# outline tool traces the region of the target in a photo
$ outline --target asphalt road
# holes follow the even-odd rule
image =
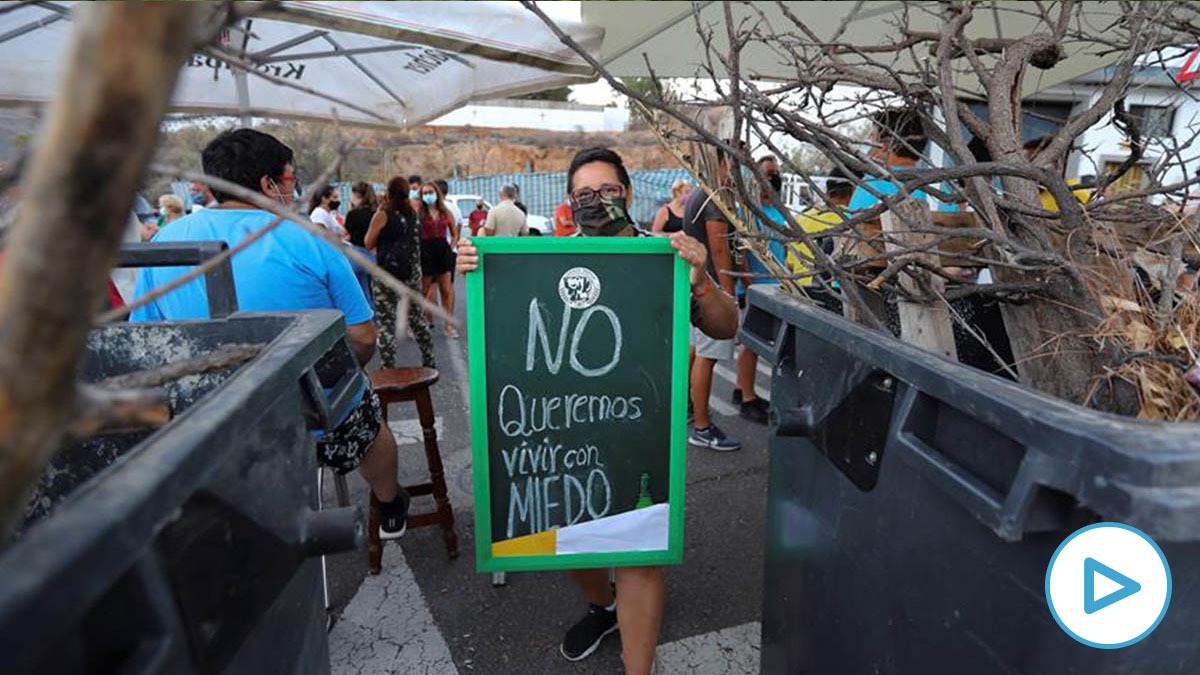
[[[506,586],[494,587],[490,575],[475,573],[474,557],[466,338],[451,341],[438,329],[435,346],[441,378],[433,390],[439,440],[460,539],[460,558],[448,560],[437,528],[410,531],[402,541],[401,552],[388,552],[382,579],[366,579],[365,553],[355,552],[332,557],[327,561],[332,614],[343,623],[330,634],[335,673],[421,672],[434,673],[566,673],[584,675],[621,672],[619,640],[614,636],[586,661],[570,664],[557,653],[565,630],[586,611],[586,601],[563,573],[508,574]],[[696,448],[688,449],[685,563],[669,569],[666,612],[660,639],[660,672],[757,672],[757,628],[762,604],[762,561],[766,492],[766,429],[737,417],[731,404],[733,362],[719,364],[713,395],[715,418],[725,431],[744,440],[743,450],[724,454]],[[414,410],[406,404],[389,411],[401,450],[401,482],[423,481],[425,466]],[[399,346],[400,363],[420,363],[416,346],[408,340]],[[365,504],[366,486],[356,474],[350,480],[353,499]],[[460,320],[466,307],[461,278],[457,285]],[[414,499],[414,511],[433,505],[430,497]],[[767,391],[770,379],[760,373],[758,390]],[[326,503],[333,504],[332,489],[326,488]]]

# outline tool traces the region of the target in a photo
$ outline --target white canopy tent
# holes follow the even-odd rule
[[[239,3],[252,16],[223,32],[217,51],[191,57],[181,72],[172,103],[173,111],[203,114],[234,114],[244,117],[337,118],[350,124],[393,127],[419,124],[475,99],[511,96],[594,79],[591,69],[548,30],[537,18],[514,2],[282,2],[278,3]],[[0,7],[0,104],[42,103],[54,96],[70,30],[71,2],[9,2]],[[573,20],[559,24],[587,49],[598,49],[602,32]],[[230,66],[241,61],[263,76]]]
[[[658,1],[654,2],[582,2],[582,19],[586,26],[604,31],[603,45],[594,53],[605,68],[617,76],[648,76],[647,59],[659,77],[700,77],[706,46],[697,32],[697,24],[713,31],[708,45],[720,56],[729,52],[723,3],[710,0],[703,2]],[[900,25],[912,30],[938,32],[942,19],[938,2],[913,2],[795,1],[787,2],[731,3],[734,24],[751,26],[760,21],[765,28],[779,33],[798,32],[779,5],[784,5],[823,41],[872,46],[892,44],[901,41]],[[1040,26],[1035,3],[990,1],[975,2],[975,16],[966,33],[972,38],[1012,38],[1026,35]],[[1100,55],[1094,44],[1064,43],[1064,59],[1047,71],[1037,71],[1022,82],[1026,95],[1107,66],[1117,55]],[[739,56],[743,76],[765,79],[786,79],[794,74],[796,66],[783,54],[755,40]],[[1117,20],[1122,10],[1118,2],[1083,2],[1080,29],[1100,35]],[[908,68],[913,65],[905,52],[891,51],[869,55],[869,59]],[[967,75],[957,81],[962,88],[980,95],[978,83]],[[724,75],[718,60],[714,59],[718,77]],[[868,56],[847,56],[848,62]]]

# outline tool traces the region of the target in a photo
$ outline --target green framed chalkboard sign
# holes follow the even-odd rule
[[[520,238],[476,238],[480,269],[467,275],[469,348],[477,568],[482,572],[673,564],[682,563],[686,441],[687,364],[690,298],[688,267],[664,238]]]

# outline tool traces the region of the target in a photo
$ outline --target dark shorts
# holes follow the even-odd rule
[[[421,241],[421,257],[422,275],[436,277],[453,272],[455,265],[455,255],[448,241],[443,238],[437,239],[425,239]]]
[[[340,425],[317,441],[317,457],[320,464],[331,468],[341,475],[356,469],[361,464],[382,426],[382,412],[379,399],[373,391],[367,390],[361,403]]]

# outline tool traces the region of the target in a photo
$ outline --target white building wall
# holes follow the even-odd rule
[[[1200,102],[1177,90],[1152,87],[1143,87],[1130,92],[1126,99],[1126,106],[1143,105],[1173,107],[1175,111],[1171,137],[1148,140],[1145,155],[1147,165],[1154,165],[1177,144],[1182,147],[1183,162],[1176,162],[1167,168],[1162,180],[1164,184],[1181,182],[1200,171],[1200,140],[1187,147],[1187,140],[1200,136]],[[1099,122],[1083,132],[1076,141],[1076,149],[1069,155],[1065,172],[1068,178],[1102,174],[1106,163],[1120,163],[1130,155],[1126,137],[1113,125],[1110,111]],[[1056,92],[1064,98],[1069,97],[1077,100],[1074,112],[1078,113],[1095,103],[1100,94],[1098,88],[1093,86],[1060,87]],[[931,143],[928,152],[931,165],[940,166],[949,164],[948,153]]]
[[[1173,107],[1175,111],[1171,136],[1164,138],[1148,139],[1145,154],[1146,164],[1154,165],[1173,150],[1176,143],[1183,147],[1190,138],[1200,134],[1200,103],[1177,91],[1148,87],[1130,92],[1126,99],[1126,106],[1141,105]],[[1073,177],[1085,175],[1102,175],[1105,163],[1122,162],[1128,157],[1130,151],[1126,137],[1113,124],[1111,111],[1096,124],[1083,133],[1077,141],[1077,148],[1068,159],[1067,175]],[[1182,149],[1183,164],[1176,162],[1168,167],[1162,179],[1165,184],[1180,182],[1200,169],[1200,145],[1194,145]],[[1093,105],[1100,95],[1097,90],[1086,96],[1087,105]],[[1085,109],[1080,104],[1076,110]]]

